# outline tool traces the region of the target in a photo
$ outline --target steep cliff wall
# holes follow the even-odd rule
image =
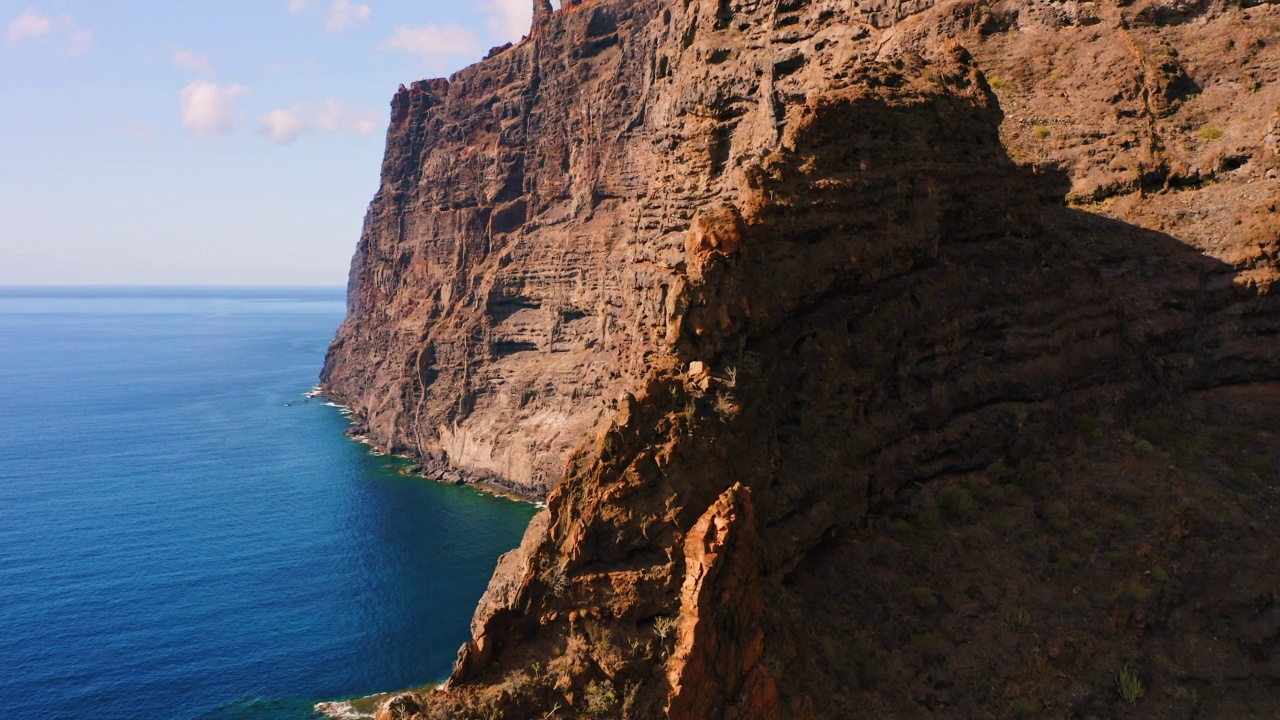
[[[430,457],[437,467],[548,495],[548,509],[497,571],[446,694],[398,702],[424,716],[479,712],[477,702],[504,717],[541,717],[571,708],[636,717],[845,717],[860,705],[842,694],[867,670],[810,666],[823,629],[851,610],[827,596],[878,582],[846,574],[833,560],[870,541],[850,532],[907,511],[917,493],[993,467],[1029,465],[1047,445],[1078,430],[1080,416],[1113,424],[1180,393],[1280,377],[1280,303],[1272,292],[1277,253],[1276,108],[1280,106],[1280,7],[1213,2],[1061,3],[593,0],[554,13],[542,2],[530,37],[451,78],[417,83],[395,97],[383,181],[353,263],[349,315],[325,365],[324,388],[356,409],[363,431],[381,444]],[[1276,681],[1273,651],[1251,654],[1244,676]],[[971,697],[949,704],[958,718],[988,711]],[[937,678],[907,708],[939,705]]]

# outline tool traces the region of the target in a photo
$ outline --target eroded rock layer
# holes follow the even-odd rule
[[[324,389],[356,409],[362,431],[383,446],[424,456],[432,467],[548,498],[520,548],[502,560],[446,692],[415,700],[423,717],[485,711],[512,718],[589,714],[687,718],[851,717],[868,665],[811,667],[822,627],[846,628],[837,603],[814,592],[878,581],[841,575],[838,559],[868,540],[852,532],[911,506],[914,493],[997,467],[1030,465],[1053,440],[1081,431],[1079,417],[1111,427],[1184,393],[1280,377],[1276,118],[1280,108],[1280,6],[1271,3],[835,2],[820,0],[592,0],[554,11],[539,1],[531,37],[450,78],[416,83],[395,96],[382,181],[351,269],[350,312],[325,364]],[[975,700],[937,678],[893,707],[958,717],[998,716],[1016,704],[1107,714],[1061,688]],[[1264,688],[1278,686],[1274,638],[1265,632],[1240,671]],[[920,650],[933,676],[946,651]]]

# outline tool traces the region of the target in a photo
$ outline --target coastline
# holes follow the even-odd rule
[[[391,453],[388,448],[369,437],[356,411],[325,391],[319,384],[303,395],[308,399],[322,399],[325,405],[337,408],[351,425],[344,433],[350,439],[370,447],[371,454],[384,457],[391,457],[406,461],[412,464],[396,470],[401,475],[439,483],[470,487],[479,492],[541,508],[545,507],[545,496],[526,492],[498,476],[471,473],[455,467],[437,458],[405,453]]]
[[[313,707],[314,712],[336,720],[372,720],[376,715],[380,707],[389,700],[399,695],[407,693],[424,693],[434,690],[439,687],[442,683],[430,683],[421,686],[405,690],[381,693],[376,693],[352,699],[335,701],[327,701],[316,703]]]

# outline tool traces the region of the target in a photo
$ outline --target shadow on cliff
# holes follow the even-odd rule
[[[978,525],[976,489],[955,483],[972,477],[994,506],[1019,508],[1011,523],[1058,521],[1051,491],[1070,497],[1096,490],[1101,479],[1083,478],[1046,491],[1040,461],[1085,434],[1129,424],[1152,408],[1189,390],[1279,378],[1276,301],[1239,284],[1234,269],[1167,235],[1041,201],[1038,189],[1054,185],[1013,164],[999,140],[1000,109],[985,82],[960,51],[927,72],[869,70],[844,87],[809,99],[803,115],[788,127],[780,150],[742,172],[746,180],[733,241],[693,245],[672,338],[679,362],[657,368],[571,466],[519,552],[504,560],[475,619],[476,639],[463,650],[450,692],[500,687],[503,717],[532,717],[606,685],[620,691],[630,717],[822,717],[876,715],[872,698],[943,718],[1003,714],[1024,692],[954,686],[949,674],[1017,684],[1023,665],[1068,651],[1028,645],[1001,655],[983,645],[981,669],[964,666],[955,636],[980,644],[1027,624],[1006,598],[966,592],[974,584],[952,576],[908,578],[921,592],[899,599],[920,622],[905,631],[890,621],[908,610],[872,606],[855,590],[883,560],[930,550],[906,534],[945,544],[966,569],[981,564],[980,543],[964,533],[1005,533],[998,521]],[[1116,528],[1167,510],[1153,486],[1126,491],[1133,513],[1107,517]],[[1093,637],[1103,632],[1098,607],[1062,601],[1053,632],[1076,623]],[[1145,668],[1187,650],[1171,635],[1157,648],[1115,630],[1118,649],[1158,655]],[[1082,705],[1069,685],[1037,691],[1036,702]],[[1083,577],[1085,595],[1112,596],[1113,576]],[[941,507],[968,522],[956,528],[916,521]],[[921,630],[943,613],[955,627],[945,640]],[[904,535],[873,538],[855,533],[900,522]],[[827,648],[823,639],[848,630],[852,617],[857,635]],[[549,657],[548,671],[530,679],[522,669]],[[941,497],[917,513],[922,487]],[[1257,670],[1269,656],[1240,661]]]

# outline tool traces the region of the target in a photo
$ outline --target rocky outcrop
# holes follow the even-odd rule
[[[1280,67],[1280,7],[1229,3],[765,2],[754,0],[590,0],[550,13],[538,2],[531,37],[448,79],[416,83],[395,96],[382,179],[352,266],[349,315],[329,353],[324,390],[352,407],[372,440],[475,478],[502,482],[548,502],[519,549],[502,560],[446,692],[423,700],[421,714],[462,712],[476,702],[505,717],[541,717],[568,708],[633,717],[828,717],[838,701],[803,678],[807,639],[832,618],[791,612],[814,584],[851,530],[887,516],[917,490],[998,465],[1019,466],[1090,417],[1111,424],[1182,393],[1280,376],[1276,295],[1277,199],[1268,123],[1280,99],[1272,72]],[[1265,669],[1270,650],[1248,662]]]

